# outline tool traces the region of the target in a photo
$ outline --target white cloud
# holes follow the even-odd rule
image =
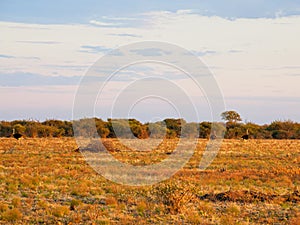
[[[108,26],[117,26],[122,25],[121,23],[117,23],[105,22],[94,20],[90,20],[89,23],[93,25],[100,26],[105,26],[103,27]]]
[[[137,20],[137,18],[129,17],[113,17],[103,16],[101,17],[106,20],[110,20],[125,21],[133,21]]]
[[[193,10],[189,9],[185,9],[187,10],[178,10],[177,9],[176,14],[189,14],[193,13]]]

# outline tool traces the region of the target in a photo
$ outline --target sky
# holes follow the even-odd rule
[[[104,1],[100,0],[73,1],[69,0],[51,1],[37,0],[0,0],[0,106],[0,120],[31,119],[37,120],[54,119],[72,120],[73,103],[81,80],[95,63],[114,49],[134,43],[145,41],[158,41],[178,46],[190,52],[201,60],[213,75],[223,95],[226,109],[239,111],[244,122],[269,123],[275,120],[285,120],[289,119],[300,122],[300,46],[299,42],[300,32],[300,1],[283,0],[230,0],[226,1],[214,0],[171,0],[162,1],[130,0]],[[188,83],[190,78],[182,76],[182,71],[169,66],[147,64],[139,66],[130,66],[118,72],[120,79],[112,80],[107,89],[106,97],[113,93],[118,97],[125,87],[130,87],[132,80],[155,74],[164,78],[182,88],[190,95],[200,112],[200,121],[210,120],[209,105],[205,100],[205,93],[201,93]],[[118,113],[112,116],[126,117],[130,116],[145,121],[178,116],[173,103],[164,98],[149,98],[139,102],[130,112]],[[96,116],[105,119],[111,116],[109,110],[113,99],[109,102],[97,99],[95,106]],[[147,51],[143,56],[154,53]],[[120,105],[128,103],[124,100]],[[154,81],[153,87],[157,87]],[[178,103],[179,107],[185,107]]]

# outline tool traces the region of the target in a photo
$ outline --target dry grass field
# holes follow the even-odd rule
[[[0,138],[0,224],[156,224],[286,224],[300,224],[300,140],[224,140],[218,155],[211,165],[204,171],[199,171],[198,166],[207,140],[199,140],[195,153],[187,165],[168,180],[151,186],[139,187],[133,187],[117,184],[107,180],[95,172],[85,161],[81,153],[73,151],[77,148],[74,138],[22,139],[18,145],[16,140],[7,138]],[[116,139],[106,139],[105,144],[114,156],[120,160],[135,165],[143,165],[159,161],[169,153],[176,144],[176,140],[166,140],[159,148],[152,152],[134,152],[124,148]],[[10,152],[13,147],[14,151]]]

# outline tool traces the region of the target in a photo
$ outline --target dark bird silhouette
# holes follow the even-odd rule
[[[243,140],[248,140],[249,138],[249,133],[247,128],[246,133],[246,134],[241,137]]]
[[[12,136],[16,139],[18,140],[23,137],[23,135],[19,133],[17,133],[16,134],[15,129],[13,129],[13,133]]]

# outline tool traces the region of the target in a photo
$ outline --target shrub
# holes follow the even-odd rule
[[[6,211],[2,214],[2,219],[6,221],[13,222],[21,219],[22,217],[22,213],[16,208],[12,208],[14,209],[10,209]]]
[[[165,183],[161,184],[156,188],[153,191],[154,195],[165,205],[168,211],[172,214],[176,214],[181,212],[184,206],[186,206],[194,197],[193,191],[192,191],[191,187],[187,187],[182,184],[178,182],[175,182],[171,183]]]
[[[56,217],[61,217],[68,214],[69,212],[69,208],[66,206],[59,206],[55,207],[54,209],[52,209],[51,213],[52,211],[52,215],[54,215]]]
[[[105,201],[106,203],[106,205],[115,205],[116,206],[118,202],[117,201],[115,197],[111,196],[109,197],[107,197]]]
[[[0,203],[0,212],[4,212],[8,210],[8,205],[4,203]]]
[[[18,196],[17,198],[12,199],[12,205],[16,208],[17,208],[21,206],[21,200]]]

